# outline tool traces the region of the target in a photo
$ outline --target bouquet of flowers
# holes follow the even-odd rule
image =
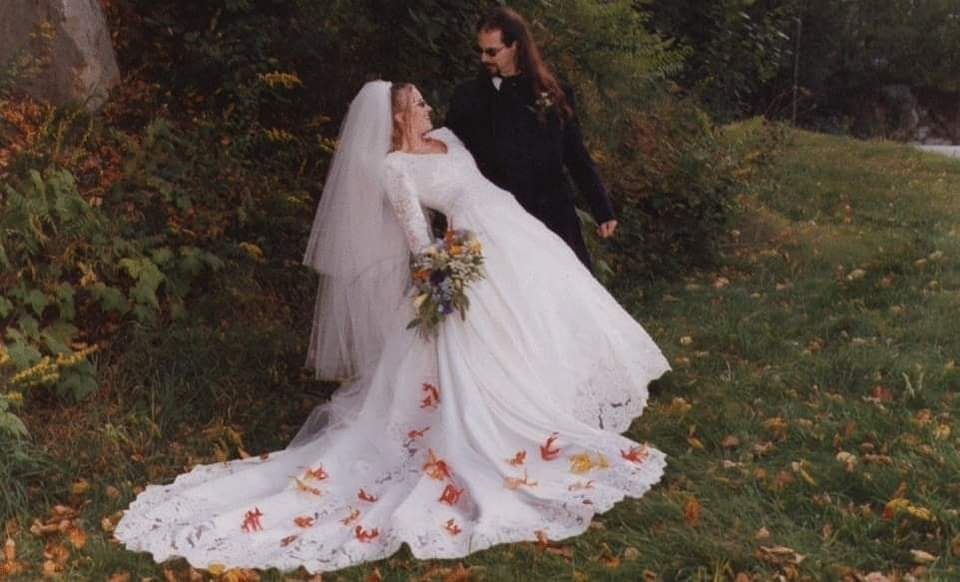
[[[413,304],[417,316],[407,325],[407,329],[416,328],[422,337],[429,338],[436,335],[437,327],[448,314],[458,311],[463,319],[470,304],[465,292],[469,284],[484,278],[482,247],[479,241],[470,230],[447,230],[444,237],[414,256],[411,261],[412,278],[414,287]]]

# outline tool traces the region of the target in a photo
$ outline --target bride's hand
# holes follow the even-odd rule
[[[615,219],[611,219],[599,225],[596,230],[597,234],[602,238],[608,238],[613,235],[618,225],[618,221]]]

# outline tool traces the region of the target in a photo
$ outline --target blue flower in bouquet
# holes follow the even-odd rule
[[[443,270],[436,270],[431,273],[430,277],[430,281],[432,285],[437,285],[443,282],[447,279],[448,273]]]
[[[427,338],[435,334],[438,326],[447,315],[457,311],[464,319],[470,302],[465,293],[470,283],[481,280],[484,276],[482,246],[473,233],[463,230],[448,230],[444,237],[411,258],[411,272],[414,289],[412,299],[416,315],[406,328],[417,328],[422,337]]]

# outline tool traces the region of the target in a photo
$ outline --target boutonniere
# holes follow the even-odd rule
[[[548,92],[540,92],[538,97],[533,105],[529,105],[526,107],[536,114],[538,119],[541,124],[546,124],[548,114],[555,104],[551,96]]]

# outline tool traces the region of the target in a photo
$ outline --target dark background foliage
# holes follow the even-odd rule
[[[798,81],[798,121],[812,127],[842,132],[854,129],[863,134],[884,135],[889,127],[859,128],[853,127],[866,108],[873,106],[883,85],[904,84],[922,94],[931,93],[953,102],[946,107],[956,107],[960,85],[960,7],[953,0],[892,0],[881,2],[866,0],[837,1],[827,0],[651,0],[640,3],[651,15],[652,29],[678,41],[690,54],[680,78],[683,87],[700,98],[717,119],[727,120],[755,114],[791,119],[794,73]]]

